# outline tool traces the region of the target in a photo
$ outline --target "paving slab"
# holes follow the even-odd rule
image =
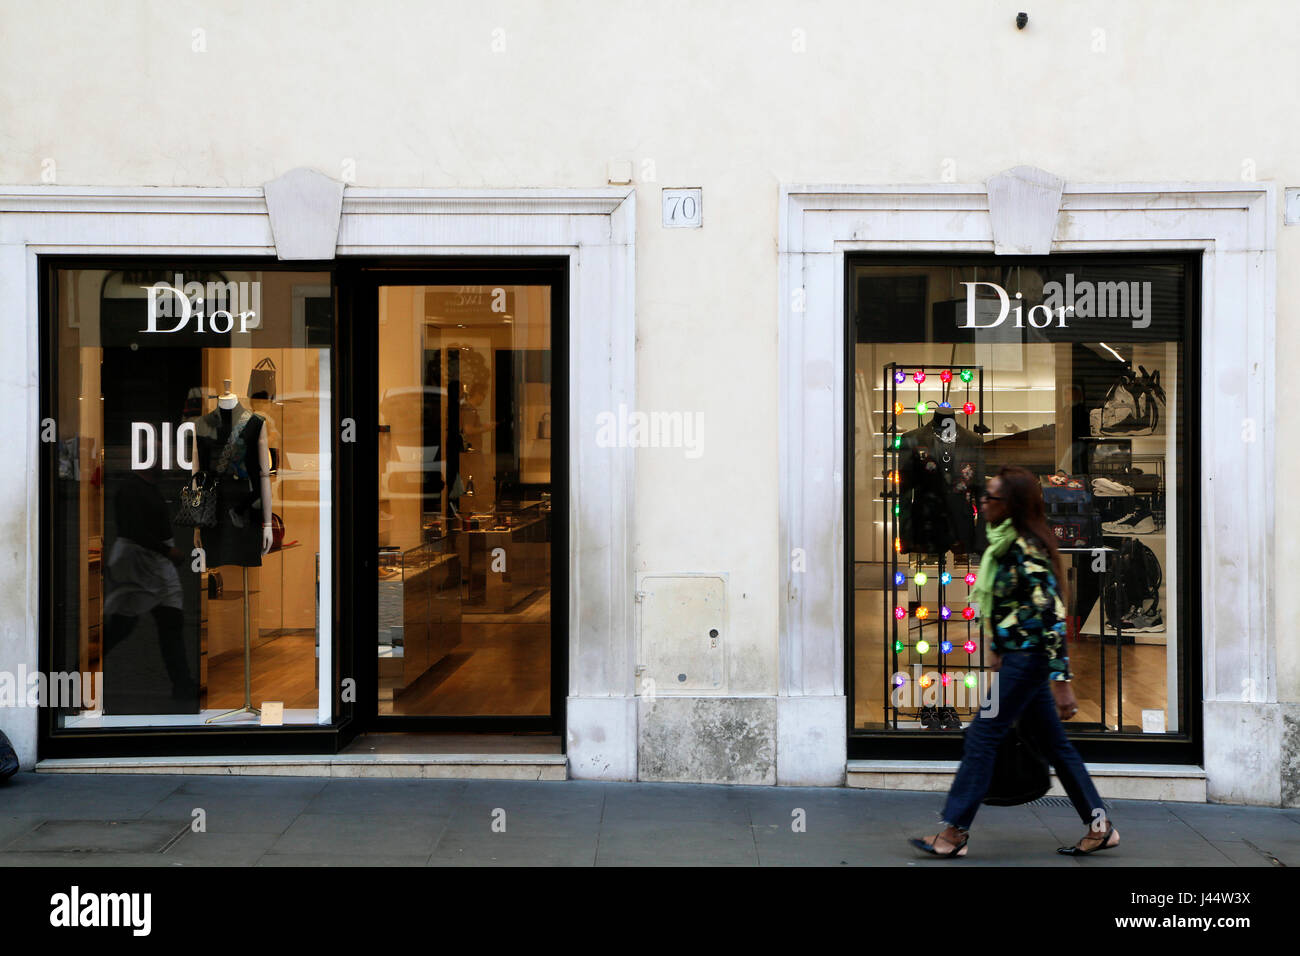
[[[22,773],[0,791],[0,866],[580,866],[686,865],[951,866],[908,847],[907,838],[936,833],[944,794],[847,788],[787,788],[648,783],[205,776],[45,775]],[[1008,808],[982,807],[975,821],[967,865],[1094,867],[1300,866],[1300,813],[1292,809],[1112,800],[1110,812],[1123,838],[1118,849],[1083,858],[1059,856],[1055,847],[1075,842],[1084,831],[1072,808],[1051,803]],[[206,832],[193,831],[194,809],[205,811]]]

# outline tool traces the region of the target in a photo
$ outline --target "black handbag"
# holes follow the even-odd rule
[[[14,775],[19,770],[19,761],[15,750],[6,735],[0,730],[0,781],[6,780]]]
[[[217,500],[216,489],[218,479],[205,472],[197,472],[180,492],[180,504],[175,520],[175,524],[188,527],[210,528],[216,526],[216,504]]]
[[[259,399],[274,400],[276,396],[276,367],[271,358],[267,357],[258,362],[250,373],[247,395],[251,399]]]
[[[1016,806],[1037,800],[1047,793],[1051,785],[1049,766],[1035,742],[1024,734],[1017,722],[1003,740],[995,759],[993,776],[988,792],[982,802],[992,806]]]

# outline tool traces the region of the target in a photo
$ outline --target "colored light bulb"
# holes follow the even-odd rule
[[[972,402],[967,402],[963,404],[963,410],[965,414],[969,415],[974,414],[976,410],[976,406]]]
[[[896,586],[905,586],[906,580],[905,574],[902,572],[896,572],[894,578],[894,582]]]
[[[919,572],[915,575],[914,580],[917,586],[923,586],[927,583],[928,579],[927,575],[923,572]]]
[[[953,646],[951,642],[944,640],[940,645],[940,649],[941,653],[946,654],[951,653]]]
[[[895,608],[895,617],[900,620],[906,618],[906,609],[900,606]]]
[[[923,620],[927,618],[929,614],[928,608],[921,606],[916,609],[915,615],[918,620]]]
[[[893,515],[900,515],[901,511],[901,507],[898,503],[893,506]]]
[[[896,485],[900,483],[901,477],[899,472],[895,471],[891,471],[888,476],[888,480],[892,483]]]
[[[924,640],[919,640],[915,646],[918,654],[926,654],[930,648],[929,643]]]
[[[950,402],[944,401],[939,403],[939,408],[951,408],[952,406]]]
[[[922,688],[928,688],[932,682],[928,675],[920,679],[919,683]]]
[[[902,447],[902,436],[896,436],[893,440],[893,446],[896,450]]]
[[[943,674],[941,678],[942,683],[945,687],[949,685],[951,679],[949,674]]]
[[[948,571],[943,571],[940,576],[940,583],[945,586],[951,583],[951,575]]]
[[[896,640],[894,645],[894,649],[896,653],[901,653],[904,648],[903,642],[900,640]]]
[[[928,412],[928,406],[926,402],[922,401],[917,403],[915,407],[918,414],[923,415]]]
[[[894,414],[897,416],[903,414],[905,409],[901,402],[894,402]]]
[[[967,620],[972,620],[975,615],[975,609],[972,607],[967,607],[962,611],[963,617]]]
[[[951,613],[951,609],[945,605],[940,608],[940,615],[942,619],[946,621],[950,619]]]
[[[901,553],[901,539],[897,536],[894,540],[894,549],[896,553]]]
[[[964,645],[964,650],[969,654],[973,654],[977,649],[976,643],[972,640],[968,640]]]
[[[912,375],[914,383],[920,384],[925,381],[926,375],[924,371],[918,370]]]
[[[901,369],[897,369],[894,374],[894,380],[896,384],[903,384],[906,379],[906,373]]]
[[[965,676],[964,681],[965,685],[969,688],[974,688],[977,684],[977,676],[973,673],[969,673]]]
[[[943,370],[940,374],[941,381],[945,384],[951,382],[953,376],[951,370]]]
[[[966,574],[964,579],[966,584],[969,586],[973,586],[976,581],[976,576],[974,572],[971,572]]]
[[[893,682],[895,686],[901,686],[905,683],[907,679],[905,675],[901,674],[896,674]]]
[[[968,369],[961,370],[960,377],[965,384],[971,382],[973,378],[973,372]]]

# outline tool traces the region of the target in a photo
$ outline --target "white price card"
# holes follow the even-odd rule
[[[260,724],[264,726],[279,726],[283,725],[283,715],[284,707],[283,702],[265,701],[261,703],[260,712]]]
[[[1142,728],[1144,733],[1166,733],[1166,727],[1165,712],[1162,710],[1151,710],[1145,709],[1141,711],[1142,721]]]

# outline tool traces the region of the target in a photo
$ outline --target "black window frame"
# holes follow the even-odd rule
[[[56,709],[42,706],[38,714],[37,759],[154,756],[334,754],[362,733],[378,731],[519,732],[559,735],[563,753],[568,671],[569,375],[569,256],[522,256],[350,257],[331,260],[280,260],[273,257],[238,255],[95,256],[52,254],[38,256],[38,420],[51,417],[59,399],[57,272],[69,269],[236,269],[328,273],[334,302],[332,363],[334,578],[333,588],[336,689],[349,677],[359,687],[368,674],[378,675],[373,643],[354,638],[373,631],[375,602],[373,549],[358,546],[376,540],[377,514],[361,495],[378,481],[364,434],[376,439],[377,429],[364,433],[365,424],[377,425],[377,326],[362,293],[380,277],[401,277],[398,284],[549,284],[552,288],[552,509],[551,714],[543,718],[491,717],[377,718],[359,690],[356,701],[344,701],[338,688],[332,724],[256,728],[236,725],[76,729],[59,728]],[[66,581],[54,546],[58,443],[42,443],[38,449],[37,616],[37,660],[43,674],[51,670],[56,596]],[[353,418],[361,441],[341,442],[341,422]],[[362,366],[374,358],[374,370]]]
[[[1055,269],[1072,262],[1095,264],[1178,264],[1183,266],[1186,310],[1183,328],[1183,372],[1184,460],[1188,471],[1181,495],[1183,510],[1179,526],[1178,577],[1180,593],[1170,599],[1178,601],[1184,666],[1182,670],[1186,720],[1182,731],[1175,735],[1146,735],[1116,732],[1073,732],[1066,722],[1067,733],[1086,762],[1198,765],[1203,764],[1203,614],[1192,583],[1201,581],[1201,409],[1194,397],[1200,392],[1203,254],[1199,251],[1134,253],[1066,253],[1043,256],[996,256],[990,253],[941,252],[907,253],[846,252],[843,277],[843,416],[842,451],[848,472],[855,461],[855,348],[858,341],[854,313],[855,300],[854,273],[856,266],[1051,266]],[[929,730],[864,730],[855,728],[855,479],[848,473],[843,483],[844,603],[841,612],[844,630],[847,759],[958,760],[962,753],[961,731]]]

